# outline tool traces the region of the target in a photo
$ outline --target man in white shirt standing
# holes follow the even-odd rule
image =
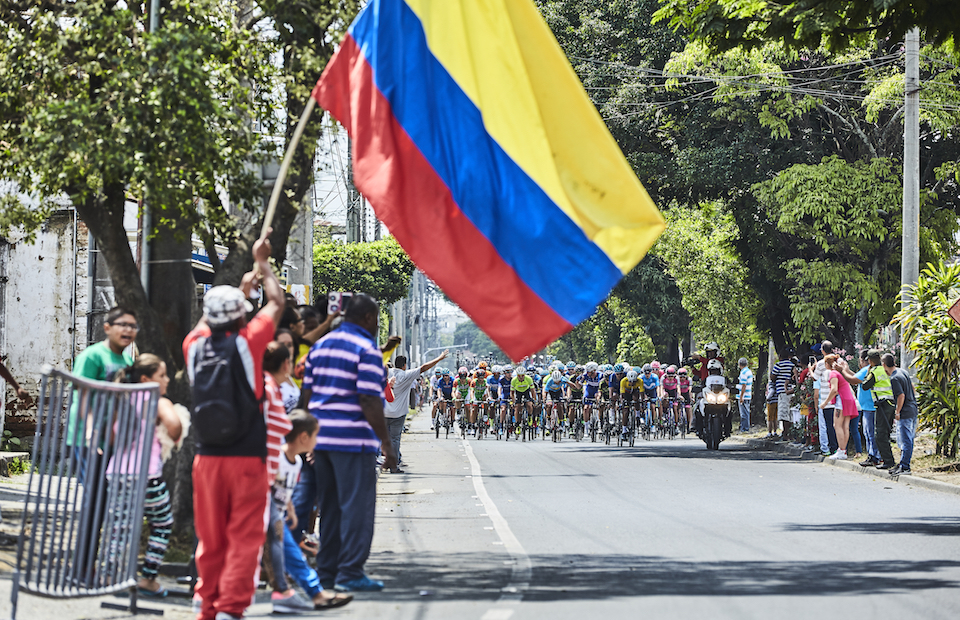
[[[818,422],[820,437],[821,452],[825,454],[833,454],[838,448],[835,429],[833,423],[836,399],[821,410]],[[819,358],[813,372],[814,379],[819,383],[819,402],[824,402],[830,393],[830,371],[825,367],[824,357]],[[821,354],[825,356],[834,352],[834,347],[830,341],[825,340],[821,344]]]
[[[394,368],[390,369],[389,378],[394,380],[393,387],[394,401],[386,402],[384,408],[384,416],[386,420],[388,432],[395,452],[398,456],[398,467],[391,473],[403,473],[399,461],[399,449],[401,437],[409,407],[410,390],[421,374],[427,371],[445,358],[449,352],[444,351],[440,356],[422,366],[407,370],[407,358],[403,356],[397,356],[394,361]]]

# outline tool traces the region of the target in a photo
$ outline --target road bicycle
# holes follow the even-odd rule
[[[441,401],[441,405],[438,410],[436,422],[435,426],[436,438],[439,438],[441,427],[445,428],[445,437],[448,439],[452,425],[452,419],[454,402],[452,398]]]

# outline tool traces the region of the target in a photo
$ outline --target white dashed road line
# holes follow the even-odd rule
[[[502,589],[502,593],[495,605],[482,616],[480,620],[508,620],[513,614],[517,605],[521,602],[524,591],[528,589],[532,573],[532,565],[529,557],[485,489],[479,463],[468,441],[464,438],[462,442],[472,470],[472,478],[477,495],[486,511],[480,516],[489,516],[500,539],[499,543],[504,545],[505,550],[513,557],[511,581]]]

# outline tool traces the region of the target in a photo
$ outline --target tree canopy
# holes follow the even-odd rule
[[[925,39],[937,43],[954,40],[960,32],[960,6],[953,0],[768,0],[660,0],[662,7],[657,13],[656,20],[667,20],[672,27],[689,33],[691,38],[705,41],[714,51],[725,51],[736,47],[751,48],[772,41],[781,41],[794,48],[816,49],[822,46],[831,51],[840,51],[871,40],[890,40],[901,41],[909,30],[919,26]]]
[[[383,240],[365,243],[350,243],[332,242],[315,244],[313,256],[313,289],[319,294],[330,291],[354,291],[367,293],[375,297],[383,307],[402,299],[407,293],[415,266],[394,238],[390,237]]]

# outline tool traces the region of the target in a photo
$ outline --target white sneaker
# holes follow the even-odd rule
[[[839,458],[840,456],[840,451],[838,450],[831,455],[825,458],[828,460],[835,460]]]
[[[837,450],[839,451],[833,456],[838,460],[847,460],[847,456],[845,451],[841,451]]]

